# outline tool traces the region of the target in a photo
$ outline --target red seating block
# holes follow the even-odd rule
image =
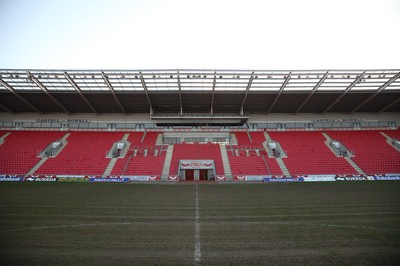
[[[65,134],[64,132],[42,131],[9,131],[12,133],[5,138],[4,143],[0,147],[0,174],[26,174],[42,159],[36,156],[53,142],[59,140]],[[8,132],[2,131],[1,136]]]
[[[357,174],[356,170],[343,158],[336,156],[325,144],[326,139],[321,132],[270,132],[269,134],[273,140],[279,142],[281,146],[287,154],[288,158],[282,158],[290,173],[293,175],[322,174]]]
[[[400,153],[386,142],[386,137],[382,135],[379,131],[368,130],[364,131],[336,131],[328,132],[331,138],[339,141],[343,144],[355,155],[352,159],[356,164],[368,174],[400,173]],[[396,137],[400,135],[398,131],[384,131],[390,136]]]
[[[122,139],[124,133],[108,132],[71,132],[67,139],[67,144],[55,158],[49,158],[34,174],[54,174],[77,175],[102,175],[110,162],[110,158],[106,158],[108,152],[112,147],[114,143]]]

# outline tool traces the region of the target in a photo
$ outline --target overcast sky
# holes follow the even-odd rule
[[[347,69],[400,68],[400,0],[266,0],[262,1],[250,0],[237,1],[229,0],[164,0],[0,0],[0,68],[91,69],[242,69],[271,70],[312,69]]]

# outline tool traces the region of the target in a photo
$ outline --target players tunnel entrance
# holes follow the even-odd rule
[[[179,163],[179,176],[180,180],[189,181],[206,181],[215,180],[215,168],[214,161],[212,160],[180,160]]]

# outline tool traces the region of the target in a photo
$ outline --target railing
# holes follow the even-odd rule
[[[265,156],[261,156],[265,164],[268,171],[268,174],[271,175],[272,175],[271,170],[268,164],[266,158],[265,160]]]

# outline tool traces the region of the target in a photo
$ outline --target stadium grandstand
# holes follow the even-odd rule
[[[4,176],[55,177],[87,176],[101,178],[126,178],[149,181],[220,180],[261,180],[266,177],[277,178],[308,176],[345,176],[366,177],[376,175],[400,174],[400,69],[308,70],[279,71],[275,70],[204,70],[194,69],[156,70],[66,70],[0,69],[0,174]]]

